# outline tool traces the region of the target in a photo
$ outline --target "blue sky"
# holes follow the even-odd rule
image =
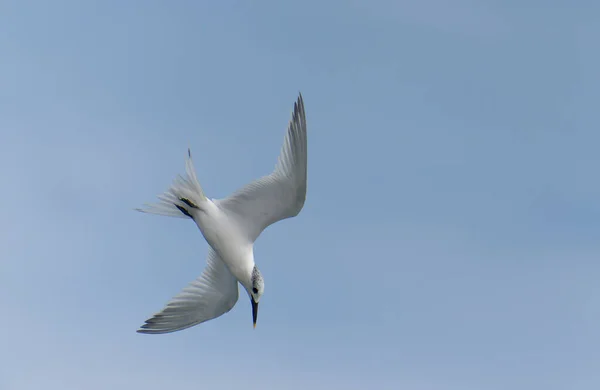
[[[599,171],[600,5],[590,1],[328,1],[307,0],[300,3],[279,2],[107,1],[2,1],[0,7],[0,172],[4,184],[0,206],[0,300],[4,319],[0,336],[0,390],[63,389],[246,389],[583,390],[600,388],[600,190]],[[252,329],[250,303],[244,298],[224,317],[181,332],[157,336],[135,334],[137,327],[203,270],[207,245],[191,221],[139,214],[131,209],[156,198],[184,168],[186,148],[191,147],[200,181],[210,197],[221,197],[273,168],[297,91],[304,95],[309,127],[309,180],[307,202],[299,217],[272,226],[259,238],[254,253],[266,283],[257,329]]]

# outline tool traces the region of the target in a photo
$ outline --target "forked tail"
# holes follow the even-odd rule
[[[159,202],[151,204],[146,204],[141,208],[136,208],[137,211],[153,214],[175,217],[186,218],[192,218],[192,209],[201,209],[206,199],[206,197],[198,180],[196,174],[192,161],[190,149],[188,147],[188,155],[186,159],[186,173],[185,177],[178,175],[169,189],[165,192],[158,196]]]

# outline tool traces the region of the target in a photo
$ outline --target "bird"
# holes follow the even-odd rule
[[[239,297],[238,283],[245,289],[251,302],[253,327],[256,328],[259,302],[264,292],[264,279],[255,262],[253,249],[255,241],[266,228],[279,221],[297,216],[304,207],[307,188],[307,128],[303,98],[300,92],[295,102],[276,164],[272,172],[249,183],[222,199],[208,198],[199,182],[194,166],[191,152],[188,148],[185,164],[185,174],[177,176],[167,191],[158,196],[159,202],[144,205],[134,210],[146,213],[194,220],[208,245],[206,265],[201,274],[140,327],[136,332],[146,334],[161,334],[180,331],[219,317],[228,312],[234,307]]]

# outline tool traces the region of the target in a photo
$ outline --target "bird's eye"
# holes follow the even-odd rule
[[[255,286],[252,290],[254,294],[258,294],[258,290]]]

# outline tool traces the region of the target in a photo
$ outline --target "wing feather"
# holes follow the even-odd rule
[[[213,249],[209,247],[207,266],[201,275],[178,294],[159,312],[149,319],[138,329],[137,333],[156,334],[168,333],[182,330],[218,317],[230,311],[236,303],[239,295],[237,283],[237,279],[232,275],[225,264]]]
[[[277,163],[273,172],[250,183],[235,192],[230,196],[217,202],[221,208],[232,215],[241,223],[252,242],[270,225],[284,219],[294,217],[299,214],[305,203],[307,183],[307,136],[305,112],[301,93],[294,107]]]

